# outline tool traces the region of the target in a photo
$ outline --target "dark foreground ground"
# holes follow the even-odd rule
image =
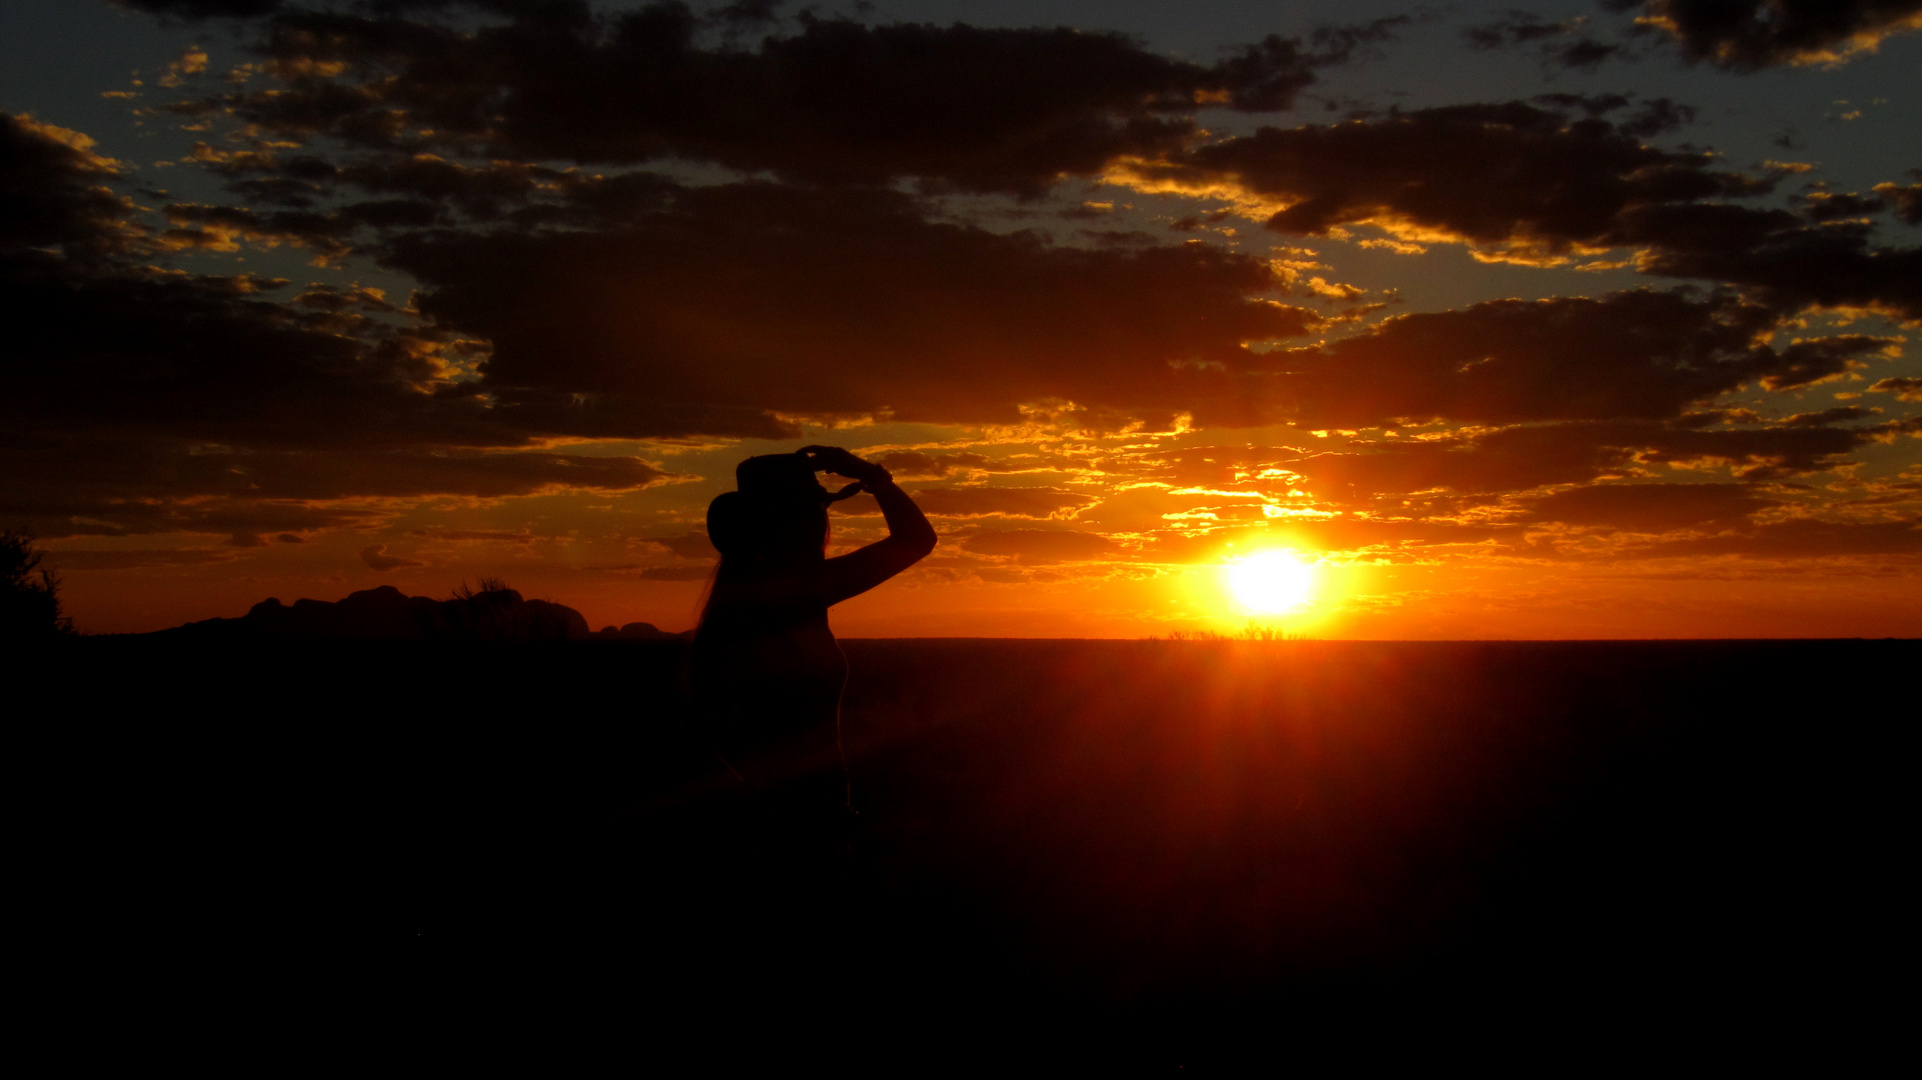
[[[852,860],[794,865],[746,847],[673,706],[677,644],[205,646],[94,638],[23,667],[8,730],[26,808],[22,892],[34,903],[31,938],[56,945],[43,996],[100,1017],[163,1016],[168,1040],[215,1044],[267,1014],[406,1035],[429,1061],[515,1039],[565,1048],[611,1037],[634,1064],[680,1059],[720,1073],[753,1060],[913,1075],[968,1061],[1015,1073],[1040,1064],[1149,1072],[1395,1058],[1525,1064],[1852,1060],[1894,1036],[1909,973],[1913,691],[1922,645],[1896,642],[1471,644],[948,641],[853,641],[845,729],[862,814]]]

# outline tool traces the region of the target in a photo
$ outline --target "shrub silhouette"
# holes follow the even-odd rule
[[[502,578],[482,576],[475,586],[469,586],[463,578],[461,584],[452,590],[452,598],[457,601],[467,601],[484,600],[494,593],[496,601],[513,591]]]
[[[35,549],[33,536],[27,533],[8,530],[0,533],[0,640],[11,642],[49,639],[72,634],[72,620],[62,615],[59,597],[60,580],[53,571],[39,568],[45,554]]]

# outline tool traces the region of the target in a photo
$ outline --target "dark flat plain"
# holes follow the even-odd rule
[[[675,697],[678,645],[622,642],[503,646],[287,642],[212,649],[130,638],[81,640],[35,661],[11,729],[45,927],[115,941],[103,954],[48,976],[67,995],[155,992],[195,956],[263,985],[300,984],[303,1004],[472,1046],[545,1015],[584,1031],[624,1032],[637,1062],[699,1053],[824,1061],[913,1073],[968,1060],[1119,1064],[1148,1071],[1273,1054],[1276,1061],[1515,1056],[1544,1045],[1563,1063],[1683,1047],[1706,1062],[1805,1053],[1836,1063],[1894,1033],[1896,1001],[1881,985],[1911,962],[1908,794],[1918,642],[1286,643],[973,640],[851,641],[844,733],[861,811],[852,860],[823,869],[759,863],[717,821],[712,765],[685,735]]]

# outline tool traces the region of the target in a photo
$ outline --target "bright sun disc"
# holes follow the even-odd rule
[[[1250,611],[1265,613],[1282,612],[1301,605],[1306,599],[1312,586],[1312,570],[1288,552],[1274,551],[1249,556],[1229,566],[1228,579],[1230,588],[1239,603]]]

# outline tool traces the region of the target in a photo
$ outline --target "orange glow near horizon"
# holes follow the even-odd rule
[[[1922,636],[1922,577],[1765,572],[1728,559],[1690,577],[1678,568],[1474,565],[1442,561],[1359,561],[1295,548],[1314,576],[1308,603],[1282,614],[1252,614],[1237,602],[1228,578],[1235,561],[1212,560],[1142,572],[1061,573],[1051,580],[953,580],[947,567],[922,568],[832,609],[836,636],[859,638],[934,637],[1145,638],[1196,630],[1234,636],[1254,628],[1313,638],[1410,640],[1893,637]],[[92,633],[145,632],[211,617],[237,618],[264,598],[339,600],[351,592],[391,584],[410,596],[444,598],[462,581],[497,575],[526,596],[574,606],[593,629],[643,620],[671,632],[694,626],[707,562],[687,560],[702,575],[670,580],[599,569],[592,553],[570,566],[541,558],[536,545],[477,540],[442,550],[406,547],[422,564],[385,571],[334,568],[354,559],[367,538],[345,532],[301,544],[237,550],[229,562],[119,568],[55,563],[64,577],[63,600],[81,630]],[[306,564],[262,566],[272,555]],[[137,536],[127,543],[154,546]]]

